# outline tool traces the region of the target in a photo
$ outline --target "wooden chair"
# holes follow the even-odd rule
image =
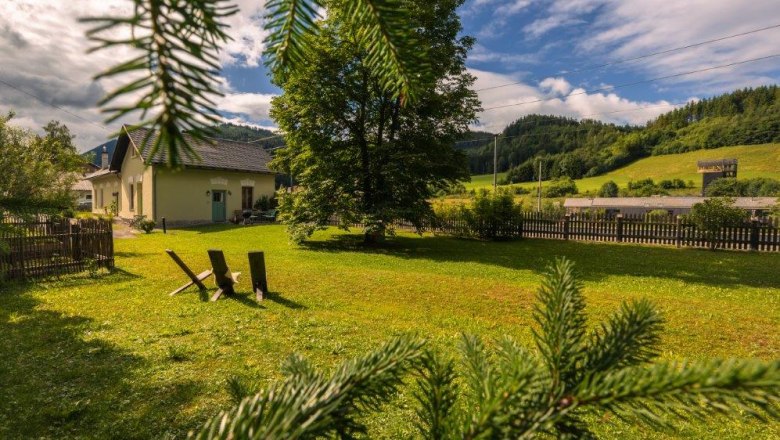
[[[227,265],[224,255],[222,250],[218,250],[210,249],[208,253],[212,268],[215,277],[215,281],[218,291],[211,297],[211,301],[216,301],[223,293],[228,294],[234,294],[235,292],[233,287],[238,281],[239,272],[231,272]]]
[[[165,252],[166,252],[190,279],[191,281],[178,288],[169,294],[171,296],[175,295],[195,284],[200,290],[206,290],[206,286],[201,282],[212,274],[213,270],[210,269],[202,272],[196,276],[191,270],[180,258],[175,252],[167,248]]]
[[[264,256],[263,252],[256,251],[248,253],[249,264],[252,283],[252,289],[256,296],[257,301],[262,301],[264,295],[268,293],[268,289]]]

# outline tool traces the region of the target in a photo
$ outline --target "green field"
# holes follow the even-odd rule
[[[738,178],[743,179],[758,177],[767,177],[780,179],[780,144],[755,145],[726,147],[669,155],[653,156],[639,160],[627,166],[599,176],[577,180],[576,184],[581,193],[588,191],[597,191],[606,181],[613,180],[622,188],[626,186],[629,181],[651,178],[657,181],[677,178],[686,181],[692,180],[700,189],[701,181],[701,176],[697,174],[696,165],[698,160],[730,158],[739,159]],[[492,174],[472,176],[472,181],[466,185],[467,189],[488,188],[492,187]],[[530,189],[535,187],[533,182],[519,185]],[[693,189],[692,193],[698,194],[699,190]],[[501,173],[499,179],[505,174]]]
[[[555,256],[566,256],[576,262],[592,319],[603,319],[627,299],[649,297],[660,306],[667,322],[662,339],[663,358],[752,357],[775,360],[780,354],[780,259],[777,255],[534,240],[495,243],[401,234],[380,248],[364,248],[358,236],[332,230],[317,233],[312,242],[302,248],[289,245],[282,226],[218,226],[116,239],[117,271],[93,279],[85,276],[2,287],[0,306],[0,438],[180,438],[231,402],[224,382],[231,374],[250,379],[262,386],[279,376],[280,363],[291,353],[300,352],[321,367],[329,367],[353,355],[362,354],[390,336],[411,331],[428,337],[432,344],[450,351],[464,331],[492,338],[509,334],[531,348],[531,307],[542,269]],[[259,306],[250,296],[246,277],[238,286],[239,296],[203,303],[195,289],[172,298],[167,294],[187,279],[162,251],[172,247],[196,272],[208,268],[207,248],[223,248],[232,270],[248,274],[246,251],[265,250],[272,296]],[[706,424],[681,425],[677,434],[660,434],[607,417],[590,420],[594,430],[604,438],[707,438],[712,439],[779,438],[780,426],[744,421],[717,420]],[[370,438],[407,438],[413,434],[410,389],[405,388],[396,404],[370,419]]]

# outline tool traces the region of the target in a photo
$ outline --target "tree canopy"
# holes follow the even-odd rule
[[[475,78],[465,71],[465,54],[474,42],[471,37],[458,37],[461,27],[456,10],[463,0],[437,0],[429,2],[404,1],[402,6],[409,11],[418,44],[430,57],[432,75],[414,101],[402,106],[402,98],[386,90],[381,79],[366,62],[367,52],[353,37],[358,30],[338,12],[328,16],[317,35],[308,36],[311,56],[307,65],[274,78],[277,83],[284,86],[284,93],[273,100],[271,115],[286,134],[287,147],[278,151],[272,166],[281,171],[290,172],[299,183],[298,189],[283,199],[280,206],[281,218],[289,224],[294,237],[301,238],[326,225],[331,217],[337,216],[346,224],[361,222],[380,235],[391,220],[404,219],[420,226],[431,210],[428,200],[436,191],[468,177],[464,155],[451,147],[468,129],[468,124],[474,120],[479,103],[475,93],[469,89]]]
[[[14,114],[4,116],[0,116],[0,169],[4,170],[0,175],[0,212],[19,215],[57,212],[75,205],[71,190],[86,160],[76,150],[68,127],[54,120],[43,127],[44,135],[38,135],[29,130],[14,126],[11,122]]]

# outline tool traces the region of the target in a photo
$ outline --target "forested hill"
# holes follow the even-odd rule
[[[565,176],[576,178],[597,175],[625,165],[642,157],[659,154],[668,154],[733,145],[747,145],[780,142],[780,87],[767,86],[754,89],[745,89],[696,102],[662,115],[644,126],[618,126],[590,120],[579,121],[565,117],[532,115],[523,117],[506,127],[498,140],[498,171],[509,171],[508,177],[515,182],[533,180],[538,159],[542,159],[544,179]],[[461,142],[456,146],[468,153],[471,174],[492,173],[493,143],[489,140],[480,142]],[[481,133],[470,139],[489,138],[491,134]]]
[[[270,138],[256,143],[257,145],[267,149],[284,145],[284,140],[282,136],[274,137],[277,133],[265,129],[227,123],[223,123],[214,128],[219,132],[216,136],[221,138],[226,139],[244,142],[251,142],[259,139]]]

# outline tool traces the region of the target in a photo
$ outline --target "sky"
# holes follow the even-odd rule
[[[642,124],[681,103],[745,87],[780,83],[780,56],[718,69],[727,64],[780,54],[780,27],[654,56],[645,55],[730,36],[780,24],[779,0],[467,0],[459,10],[465,34],[477,38],[466,64],[473,75],[483,109],[472,128],[496,133],[521,116],[537,113],[596,119],[621,124]],[[130,0],[4,0],[0,5],[0,113],[15,112],[14,123],[37,131],[50,120],[60,120],[70,128],[81,151],[103,142],[122,122],[131,123],[137,120],[130,117],[106,126],[97,101],[120,83],[121,79],[93,81],[94,75],[131,55],[129,49],[86,53],[91,46],[84,35],[87,25],[78,22],[79,17],[130,13]],[[262,62],[264,0],[235,0],[242,12],[229,19],[231,40],[220,53],[222,98],[216,103],[225,121],[267,128],[276,126],[268,114],[271,99],[282,91],[271,85]],[[687,72],[716,68],[693,74]]]

